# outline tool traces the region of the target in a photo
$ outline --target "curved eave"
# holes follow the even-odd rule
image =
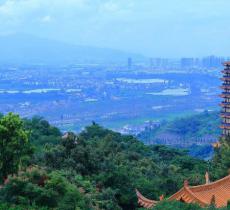
[[[227,176],[214,182],[207,184],[195,186],[185,186],[179,191],[170,197],[168,200],[184,200],[184,201],[189,203],[193,202],[198,203],[202,206],[204,206],[209,205],[211,200],[211,196],[216,195],[218,199],[216,202],[217,207],[221,207],[226,205],[227,201],[228,199],[229,201],[229,193],[226,194],[225,190],[230,188],[228,188],[230,181],[230,175]],[[225,198],[223,200],[222,195],[223,197],[225,193]],[[208,192],[209,196],[206,196]]]
[[[153,207],[159,202],[157,201],[148,199],[145,197],[136,189],[136,193],[138,200],[138,204],[143,207],[148,209]]]
[[[207,203],[201,199],[196,196],[189,188],[189,186],[186,187],[184,187],[179,191],[167,199],[170,201],[177,200],[179,200],[177,201],[182,200],[187,203],[199,203],[199,205],[204,206],[205,206],[209,203]]]
[[[169,201],[176,200],[180,200],[181,195],[183,194],[184,188],[185,187],[182,188],[177,192],[168,198]]]
[[[194,204],[194,202],[198,203],[202,206],[204,207],[205,206],[209,204],[209,203],[196,196],[189,187],[184,187],[187,193],[194,199],[193,202]]]

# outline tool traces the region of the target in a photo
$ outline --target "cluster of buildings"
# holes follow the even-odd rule
[[[207,56],[209,57],[199,58],[181,58],[180,63],[181,64],[181,68],[190,68],[195,67],[212,68],[217,68],[221,67],[222,63],[226,60],[228,59],[228,58],[213,56]]]
[[[153,69],[157,69],[161,68],[162,69],[166,69],[171,68],[184,70],[193,69],[198,69],[202,68],[203,69],[207,69],[220,68],[223,62],[230,59],[226,57],[221,57],[212,55],[204,57],[200,58],[188,57],[183,57],[179,59],[159,58],[150,58],[146,65],[147,65],[148,68]],[[132,59],[130,56],[127,61],[127,67],[130,71],[130,69],[135,69],[135,67],[140,67],[140,64]]]

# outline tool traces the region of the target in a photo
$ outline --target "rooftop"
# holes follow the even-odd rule
[[[188,203],[197,203],[201,206],[206,206],[210,205],[214,197],[216,207],[222,207],[227,206],[228,199],[229,201],[230,199],[230,175],[225,177],[224,178],[211,183],[207,182],[203,185],[195,186],[189,186],[188,182],[185,181],[184,186],[180,190],[166,200],[175,200],[182,201]],[[147,199],[137,191],[138,203],[142,206],[146,208],[152,208],[155,204],[156,206],[157,201]]]

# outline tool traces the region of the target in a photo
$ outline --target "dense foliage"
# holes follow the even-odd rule
[[[201,137],[205,135],[218,135],[220,134],[219,123],[220,125],[219,113],[217,112],[208,112],[206,111],[198,115],[188,116],[190,117],[176,119],[175,121],[169,123],[168,127],[166,128],[177,134],[183,135],[189,138],[190,137],[194,136]]]
[[[53,170],[69,170],[87,177],[93,182],[95,182],[99,191],[107,189],[111,189],[111,193],[115,195],[115,200],[123,209],[134,209],[136,205],[136,198],[134,190],[136,187],[149,196],[156,199],[162,194],[168,195],[178,189],[186,178],[190,178],[191,183],[196,184],[200,183],[203,179],[203,175],[206,169],[206,164],[202,161],[194,159],[188,156],[183,152],[161,146],[156,146],[148,147],[131,136],[126,136],[104,129],[96,124],[86,128],[82,133],[77,136],[71,135],[67,138],[62,140],[60,145],[46,148],[45,155],[45,161],[46,165]]]
[[[185,179],[189,180],[190,184],[193,185],[204,183],[204,175],[206,170],[215,171],[214,168],[219,168],[215,174],[215,179],[226,173],[226,169],[230,164],[228,147],[217,152],[213,162],[206,162],[189,156],[185,151],[157,145],[147,146],[133,137],[120,134],[104,128],[95,123],[90,126],[86,127],[84,131],[77,135],[71,132],[66,133],[63,137],[60,131],[41,118],[36,117],[30,120],[26,119],[22,121],[18,116],[11,114],[0,119],[8,126],[9,122],[20,126],[15,127],[15,132],[10,133],[7,142],[16,141],[17,144],[22,142],[26,149],[31,143],[34,148],[34,154],[28,149],[19,154],[18,159],[23,160],[23,167],[18,167],[17,170],[7,172],[10,174],[5,184],[0,189],[0,209],[23,210],[27,209],[32,210],[40,209],[45,210],[57,209],[58,210],[89,210],[91,209],[102,210],[138,209],[135,188],[137,188],[147,197],[159,200],[159,196],[163,194],[167,197],[178,190],[182,186]],[[160,202],[156,208],[157,210],[186,209],[200,210],[201,208],[197,206],[183,204],[175,202]],[[20,132],[25,134],[28,145],[24,143],[23,136],[17,137]],[[4,133],[0,129],[0,140],[2,143],[5,138],[2,137]],[[14,144],[6,144],[9,149],[13,149]],[[26,159],[27,155],[31,157],[30,160]],[[225,162],[220,162],[220,156],[222,160]]]
[[[60,141],[62,134],[59,129],[53,126],[52,126],[45,120],[42,117],[36,116],[31,119],[24,119],[24,127],[29,133],[30,142],[34,145],[37,150],[41,150],[45,144],[49,143],[52,144],[58,144]]]
[[[195,115],[179,118],[172,120],[174,121],[163,122],[161,126],[153,129],[147,129],[138,136],[141,140],[147,143],[150,139],[153,139],[158,135],[162,133],[169,133],[177,135],[182,137],[189,141],[189,139],[196,137],[196,138],[201,137],[203,137],[207,135],[219,136],[220,134],[220,130],[219,126],[220,122],[219,113],[217,112],[208,112],[206,111],[202,113]]]
[[[6,179],[9,174],[13,174],[18,172],[19,168],[22,167],[25,161],[31,153],[30,143],[29,145],[27,132],[25,131],[23,127],[23,123],[19,116],[11,113],[9,113],[9,114],[3,117],[1,117],[0,122],[0,157],[0,183],[2,183],[4,179]]]
[[[162,122],[160,126],[152,128],[147,128],[137,136],[142,141],[147,144],[169,144],[174,147],[180,148],[181,146],[189,150],[191,155],[198,158],[205,159],[210,159],[213,154],[213,151],[210,143],[214,141],[219,137],[221,131],[219,127],[220,123],[219,112],[208,112],[206,111],[200,114],[199,114],[175,119],[171,121],[166,121]],[[167,142],[164,140],[167,139]]]
[[[60,173],[55,171],[48,173],[41,168],[31,167],[25,171],[21,172],[15,177],[9,177],[9,181],[0,192],[1,199],[8,203],[16,205],[27,206],[31,206],[33,205],[39,207],[56,208],[64,210],[73,209],[87,209],[86,200],[82,198],[83,196],[80,192],[77,186],[67,181],[67,179]]]

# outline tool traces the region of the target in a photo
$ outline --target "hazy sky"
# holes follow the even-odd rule
[[[134,52],[138,52],[150,56],[176,57],[183,56],[198,56],[215,54],[218,55],[230,55],[230,0],[0,0],[0,34],[15,33],[27,33],[77,44],[114,48]]]

